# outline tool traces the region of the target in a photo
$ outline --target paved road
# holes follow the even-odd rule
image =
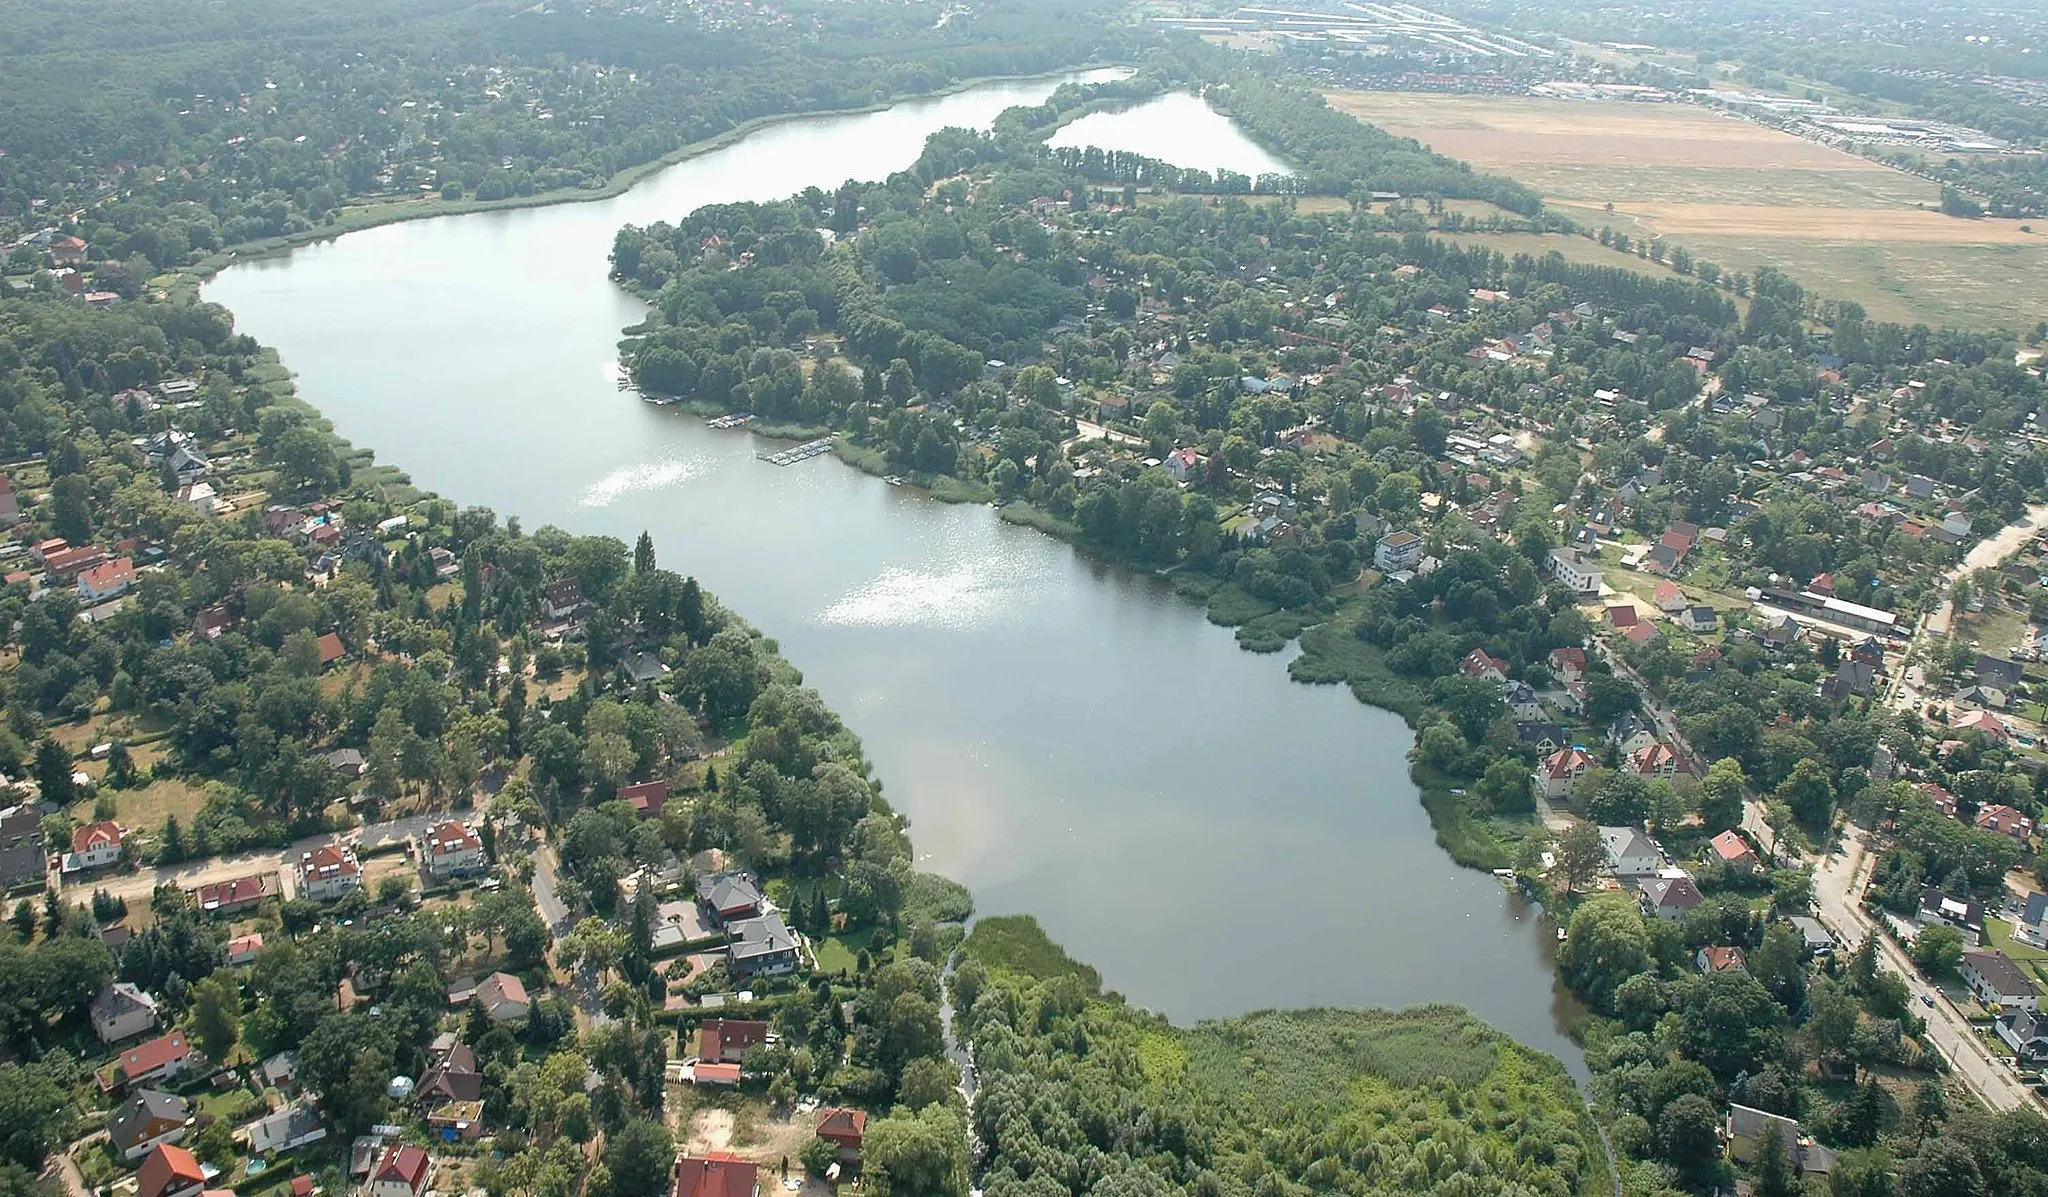
[[[557,894],[557,881],[559,863],[552,845],[543,842],[535,848],[533,858],[535,867],[531,886],[538,912],[557,940],[572,930],[569,910]]]
[[[1878,933],[1878,961],[1885,970],[1903,976],[1928,1029],[1927,1038],[1942,1052],[1965,1083],[1994,1109],[2004,1110],[2033,1105],[2035,1099],[2002,1058],[1994,1057],[1960,1013],[1948,1001],[1939,988],[1926,981],[1890,939]],[[1867,836],[1852,824],[1845,829],[1842,850],[1829,856],[1815,872],[1813,893],[1820,915],[1842,942],[1844,951],[1854,952],[1875,931],[1857,901],[1875,859],[1866,849]]]
[[[417,838],[432,825],[458,815],[466,820],[478,817],[487,805],[481,802],[468,812],[430,812],[369,825],[341,833],[325,833],[300,839],[282,851],[268,849],[204,859],[173,866],[146,868],[130,874],[87,874],[64,886],[65,896],[83,902],[92,891],[101,889],[134,905],[146,905],[158,885],[175,884],[184,890],[268,871],[281,872],[283,896],[290,898],[296,893],[291,865],[304,853],[328,843],[348,841],[367,853]]]

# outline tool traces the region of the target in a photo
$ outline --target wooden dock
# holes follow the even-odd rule
[[[771,453],[758,454],[759,459],[778,466],[790,466],[816,457],[831,451],[835,438],[830,436]]]

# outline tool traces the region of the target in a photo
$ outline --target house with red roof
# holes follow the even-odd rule
[[[48,573],[59,580],[74,578],[82,572],[107,560],[107,552],[93,545],[66,549],[48,554],[43,563]]]
[[[419,1197],[425,1191],[431,1170],[431,1159],[423,1148],[408,1144],[391,1143],[386,1145],[370,1172],[363,1189],[364,1197]]]
[[[2029,839],[2034,828],[2033,821],[2018,810],[2006,804],[1992,804],[1979,809],[1974,825],[1979,829],[2007,836],[2023,843]]]
[[[1550,670],[1558,682],[1567,683],[1583,680],[1587,671],[1587,656],[1584,648],[1568,646],[1552,650],[1547,658]]]
[[[251,932],[229,940],[226,946],[226,963],[231,967],[242,967],[252,964],[264,948],[264,938],[260,932]]]
[[[1548,800],[1570,799],[1574,787],[1594,765],[1593,759],[1580,747],[1568,747],[1553,753],[1538,766],[1534,778],[1537,790]]]
[[[1627,768],[1640,777],[1674,779],[1683,768],[1682,758],[1668,745],[1658,742],[1639,749],[1628,758]]]
[[[1951,728],[1961,731],[1975,730],[1995,745],[2003,746],[2009,741],[2010,731],[2004,720],[1990,711],[1982,710],[1974,710],[1955,716],[1950,721]]]
[[[1712,839],[1711,846],[1717,858],[1729,867],[1746,875],[1754,872],[1758,862],[1756,854],[1747,842],[1734,829],[1724,831]]]
[[[254,908],[265,898],[278,893],[277,874],[273,873],[247,876],[223,882],[209,883],[188,891],[199,909],[207,914],[234,915]]]
[[[671,791],[670,784],[665,780],[655,780],[626,786],[618,790],[618,797],[631,803],[637,815],[644,817],[657,817],[669,798]]]
[[[1653,600],[1659,610],[1668,615],[1674,614],[1688,606],[1688,600],[1682,588],[1675,582],[1668,580],[1661,580],[1655,588]]]
[[[866,1112],[855,1109],[829,1107],[821,1110],[816,1136],[832,1141],[838,1148],[838,1159],[843,1164],[853,1164],[859,1161],[867,1116]]]
[[[317,641],[320,657],[320,665],[324,668],[346,657],[348,651],[337,634],[330,632],[319,637]]]
[[[443,879],[471,875],[485,871],[488,865],[481,837],[469,825],[459,820],[446,820],[431,828],[422,839],[422,856],[429,874],[438,879]]]
[[[1475,649],[1462,660],[1459,671],[1466,677],[1498,683],[1503,683],[1507,680],[1509,667],[1507,663],[1491,656],[1483,649]]]
[[[1608,605],[1605,609],[1605,620],[1610,627],[1617,629],[1626,629],[1636,626],[1639,621],[1639,614],[1633,604]]]
[[[1746,960],[1744,952],[1739,947],[1725,946],[1708,946],[1700,948],[1696,955],[1696,964],[1700,972],[1707,975],[1730,972],[1746,972]]]
[[[531,1000],[523,984],[518,977],[502,972],[492,973],[478,988],[472,1000],[482,1005],[486,1015],[493,1022],[511,1022],[525,1019],[531,1008]]]
[[[699,1060],[685,1066],[688,1079],[694,1085],[712,1085],[737,1086],[742,1078],[742,1065],[734,1063],[718,1063]]]
[[[138,1171],[136,1197],[194,1197],[205,1188],[206,1179],[203,1168],[191,1152],[176,1144],[160,1143],[150,1151]]]
[[[190,1046],[182,1032],[174,1031],[161,1037],[122,1051],[100,1075],[101,1087],[109,1091],[122,1088],[167,1081],[185,1072],[199,1058]]]
[[[1637,647],[1644,647],[1660,638],[1661,634],[1655,626],[1646,622],[1638,622],[1623,630],[1623,637]]]
[[[297,871],[299,896],[313,901],[328,901],[340,898],[362,887],[362,873],[359,860],[352,850],[340,844],[328,844],[302,854]]]
[[[758,1165],[727,1152],[712,1152],[700,1157],[684,1156],[676,1162],[673,1197],[759,1197]],[[376,1193],[369,1197],[383,1197]]]
[[[769,1038],[769,1027],[765,1021],[726,1019],[709,1019],[700,1027],[698,1057],[703,1060],[724,1063],[742,1063],[752,1048],[766,1044]]]
[[[67,873],[107,867],[119,862],[123,840],[123,830],[114,820],[88,823],[73,830],[71,851],[63,859],[62,870]]]
[[[80,572],[76,581],[76,588],[81,600],[88,602],[99,602],[109,600],[127,592],[133,585],[136,577],[132,559],[123,557],[91,567]]]

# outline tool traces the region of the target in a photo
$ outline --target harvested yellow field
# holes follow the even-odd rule
[[[1326,92],[1334,107],[1404,136],[1416,137],[1441,153],[1508,174],[1510,165],[1546,165],[1639,167],[1852,169],[1891,173],[1878,165],[1753,124],[1685,105],[1602,103],[1531,98],[1370,92]]]
[[[1941,244],[2043,244],[2042,236],[2023,232],[2016,222],[1987,220],[1975,221],[1959,220],[1931,210],[1788,207],[1736,204],[1644,204],[1630,206],[1628,216],[1664,235],[1682,240],[1686,235],[1776,237]]]
[[[1823,294],[1858,300],[1879,320],[2014,327],[2048,317],[2048,234],[2026,233],[2016,221],[1954,219],[1938,212],[1939,190],[1935,183],[1750,122],[1686,104],[1582,102],[1539,98],[1342,91],[1325,93],[1333,107],[1481,169],[1519,179],[1542,193],[1547,203],[1587,227],[1609,226],[1631,238],[1661,238],[1730,269],[1751,270],[1768,262]]]

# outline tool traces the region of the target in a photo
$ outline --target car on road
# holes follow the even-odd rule
[[[1931,1008],[1935,1005],[1934,1000],[1931,995],[1923,994],[1919,996],[1923,1004]]]

